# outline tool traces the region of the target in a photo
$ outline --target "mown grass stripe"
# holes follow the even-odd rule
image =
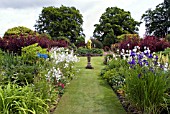
[[[107,84],[107,82],[100,78],[99,74],[102,68],[104,67],[102,63],[103,59],[103,57],[92,57],[92,62],[91,62],[94,69],[85,69],[85,68],[87,64],[87,58],[85,57],[80,57],[80,62],[76,64],[77,69],[80,69],[80,72],[76,74],[77,78],[72,81],[71,82],[71,83],[65,91],[65,93],[62,97],[54,113],[55,114],[126,114],[116,95],[113,91],[111,87]]]

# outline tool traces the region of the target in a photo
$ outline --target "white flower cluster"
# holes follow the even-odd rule
[[[64,67],[61,68],[63,68],[62,70],[70,66],[70,65],[73,65],[70,63],[78,62],[79,60],[77,56],[75,54],[74,56],[73,50],[71,51],[70,52],[67,48],[66,50],[63,48],[52,48],[50,51],[51,54],[50,57],[51,58],[53,63],[54,63],[52,69],[50,69],[46,75],[47,79],[49,80],[53,78],[56,78],[57,80],[61,79],[64,73],[62,74],[61,70],[58,68],[56,70],[56,65],[59,63],[64,63]],[[71,66],[72,69],[73,66]]]
[[[63,52],[57,53],[58,50],[64,50],[63,49],[64,48],[60,49],[61,48],[55,50],[54,48],[51,52],[52,52],[51,56],[52,60],[53,58],[56,64],[60,63],[58,62],[62,62],[66,61],[67,63],[72,62],[78,62],[79,60],[77,56],[75,54],[74,56],[73,49],[69,55],[68,50],[65,50],[65,52]]]
[[[63,75],[59,68],[56,69],[54,66],[52,69],[48,71],[49,72],[45,75],[47,79],[47,80],[51,80],[51,78],[55,78],[58,82],[59,78],[60,80],[62,76]]]

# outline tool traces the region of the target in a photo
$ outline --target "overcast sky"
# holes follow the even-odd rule
[[[94,23],[95,24],[99,23],[99,19],[102,14],[103,13],[104,13],[107,7],[114,7],[116,6],[125,10],[126,11],[130,11],[132,16],[136,21],[140,21],[141,17],[143,13],[150,8],[154,9],[158,4],[163,2],[165,0],[0,0],[0,36],[2,37],[5,31],[10,28],[17,26],[25,26],[35,31],[34,26],[43,7],[51,6],[60,7],[61,5],[68,6],[73,6],[77,8],[83,16],[84,23],[83,24],[83,29],[87,39],[91,36],[93,36],[94,27]],[[141,37],[145,33],[145,29],[144,24],[142,24],[139,29],[139,34]]]

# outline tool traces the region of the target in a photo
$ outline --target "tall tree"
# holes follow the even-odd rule
[[[105,38],[109,36],[109,38],[116,38],[113,35],[113,34],[117,36],[124,34],[130,33],[132,34],[137,32],[138,31],[138,27],[140,24],[140,23],[136,21],[131,17],[131,13],[128,11],[124,11],[124,9],[121,9],[117,7],[108,7],[106,10],[101,16],[99,20],[100,23],[99,24],[95,24],[95,29],[93,33],[93,36],[97,38],[99,41],[103,42]],[[111,41],[116,41],[116,39],[115,39]],[[110,37],[111,36],[113,37]]]
[[[164,37],[168,34],[170,25],[170,0],[164,0],[164,2],[157,5],[155,9],[153,10],[149,9],[145,12],[146,13],[142,15],[142,20],[144,20],[146,29],[146,35],[154,35],[158,37]]]
[[[47,33],[51,35],[52,39],[57,39],[57,37],[64,36],[68,38],[71,42],[75,42],[77,37],[82,36],[84,36],[82,27],[83,21],[82,17],[83,18],[82,14],[80,14],[79,10],[78,10],[74,7],[67,7],[62,5],[62,6],[58,8],[59,7],[51,7],[53,6],[48,7],[44,7],[40,15],[39,14],[39,19],[37,21],[35,25],[36,30],[40,33]]]

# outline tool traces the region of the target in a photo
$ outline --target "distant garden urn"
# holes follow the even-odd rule
[[[91,55],[90,51],[91,47],[91,42],[92,44],[91,40],[88,40],[87,45],[88,50],[89,48],[89,52],[87,54],[87,64],[86,69],[93,69],[93,67],[91,65]]]

